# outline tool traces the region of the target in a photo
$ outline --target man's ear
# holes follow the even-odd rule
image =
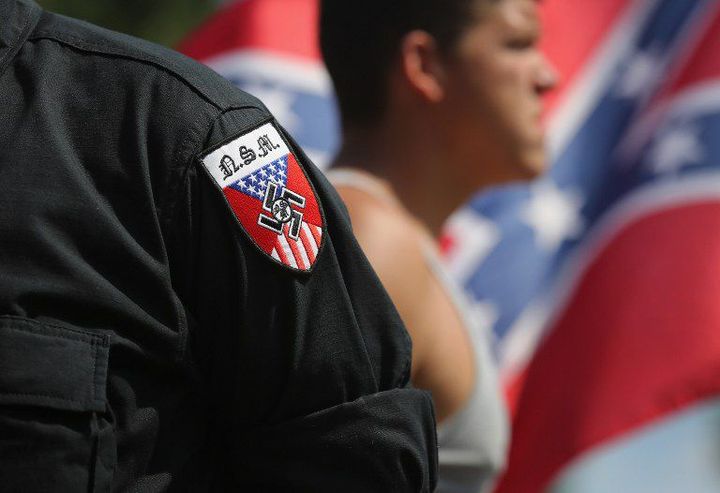
[[[444,80],[444,68],[435,39],[427,32],[420,30],[415,30],[406,34],[401,43],[400,60],[400,68],[405,82],[421,97],[429,102],[439,102],[445,97]]]

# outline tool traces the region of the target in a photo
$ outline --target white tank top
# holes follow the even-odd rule
[[[444,267],[434,244],[428,242],[423,248],[428,265],[446,291],[468,332],[474,349],[475,371],[476,376],[474,388],[464,407],[448,418],[438,427],[439,469],[438,493],[475,493],[491,491],[497,476],[504,469],[509,439],[509,429],[507,413],[499,388],[497,374],[490,350],[490,335],[480,327],[470,310],[470,304],[463,292]],[[326,170],[326,176],[334,186],[352,188],[363,191],[381,201],[396,204],[400,203],[380,181],[366,173],[347,168]]]

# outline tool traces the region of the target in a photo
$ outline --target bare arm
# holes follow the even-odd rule
[[[339,186],[338,190],[346,203],[352,219],[354,232],[361,246],[391,297],[407,328],[413,342],[412,380],[415,386],[432,392],[439,422],[460,409],[472,391],[475,377],[473,355],[468,333],[458,313],[441,283],[430,269],[422,247],[428,239],[421,226],[403,210],[389,207],[360,191]]]

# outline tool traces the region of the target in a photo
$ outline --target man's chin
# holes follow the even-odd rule
[[[531,180],[543,174],[548,169],[548,160],[546,151],[544,149],[529,151],[519,158],[517,169],[520,179]]]
[[[529,150],[522,155],[509,156],[506,161],[495,168],[495,173],[492,175],[486,175],[486,178],[493,177],[484,184],[487,186],[494,186],[505,185],[518,182],[527,182],[539,177],[546,171],[548,164],[546,153],[543,148],[542,150]]]

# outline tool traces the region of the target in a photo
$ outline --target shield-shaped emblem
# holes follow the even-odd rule
[[[324,229],[324,220],[321,208],[315,192],[298,160],[276,127],[271,123],[266,123],[212,150],[202,158],[203,165],[221,189],[234,214],[245,232],[258,248],[278,263],[298,271],[310,271],[315,263],[323,243]]]

